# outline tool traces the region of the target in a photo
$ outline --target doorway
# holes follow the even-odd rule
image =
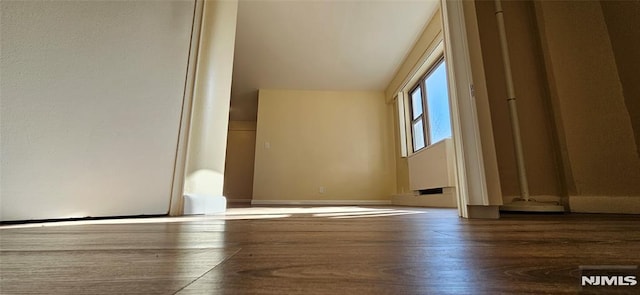
[[[252,198],[255,155],[256,129],[256,121],[229,121],[225,167],[223,192],[229,203],[246,204],[250,204]]]

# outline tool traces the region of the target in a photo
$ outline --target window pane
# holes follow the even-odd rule
[[[413,124],[413,141],[414,151],[416,151],[420,149],[425,147],[424,128],[422,119],[420,119],[420,120],[414,123]]]
[[[421,89],[422,88],[418,87],[411,93],[412,105],[411,103],[412,109],[412,119],[415,119],[422,115],[423,111],[422,100],[421,93]]]
[[[446,71],[445,62],[442,62],[426,78],[427,100],[430,136],[430,143],[432,144],[444,139],[451,137],[451,126],[448,95]]]

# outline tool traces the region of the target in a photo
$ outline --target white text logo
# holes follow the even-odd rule
[[[637,280],[636,276],[607,276],[599,275],[601,276],[593,275],[587,276],[583,275],[581,278],[581,283],[583,287],[588,285],[593,286],[633,286],[637,285]]]

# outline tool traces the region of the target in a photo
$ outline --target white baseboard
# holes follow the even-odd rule
[[[640,214],[640,196],[569,196],[569,203],[571,212],[582,213],[602,213],[625,214]]]
[[[309,205],[307,206],[316,205],[329,206],[333,205],[340,206],[356,205],[359,206],[370,206],[391,205],[391,200],[252,200],[251,203],[253,205]]]
[[[226,209],[227,202],[224,196],[201,195],[195,194],[185,194],[184,199],[183,206],[184,204],[183,211],[184,215],[198,215],[202,214],[207,215],[220,213],[224,213]]]
[[[562,197],[553,195],[533,195],[535,196],[530,196],[530,198],[540,202],[559,202],[561,205],[563,202]],[[504,204],[507,204],[513,201],[513,199],[517,197],[515,196],[504,196],[503,199]]]

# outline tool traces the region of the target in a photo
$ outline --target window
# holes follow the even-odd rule
[[[413,87],[409,93],[410,99],[411,127],[413,150],[415,152],[429,145],[451,137],[451,128],[446,71],[446,65],[444,59],[440,58],[427,72],[427,74]]]
[[[411,93],[412,125],[413,150],[416,151],[426,146],[425,142],[424,119],[425,116],[424,111],[423,101],[421,87],[417,86]]]

